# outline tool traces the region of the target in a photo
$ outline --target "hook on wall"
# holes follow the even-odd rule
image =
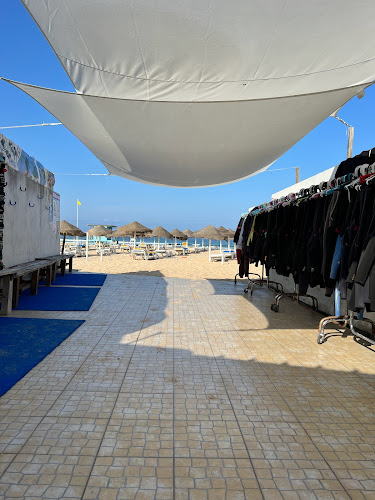
[[[20,185],[20,191],[25,192],[27,188],[25,186],[24,190]]]
[[[38,199],[42,200],[44,197],[43,195],[41,196],[38,195],[38,197],[37,195]]]
[[[29,201],[29,207],[33,208],[35,205],[36,204],[31,204]]]
[[[49,207],[45,206],[45,209],[49,211],[51,209]]]
[[[13,204],[11,200],[9,200],[9,204],[12,206],[15,206],[16,204],[16,200]]]

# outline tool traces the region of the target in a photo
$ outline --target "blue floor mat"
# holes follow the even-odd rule
[[[31,295],[29,289],[24,291],[20,296],[17,310],[55,311],[88,311],[96,297],[100,289],[101,288],[81,288],[59,287],[55,286],[53,287],[38,287],[38,295]]]
[[[59,272],[56,277],[56,280],[52,282],[52,285],[79,286],[102,286],[107,276],[106,274],[99,274],[77,273],[67,273],[63,277]],[[45,284],[44,280],[41,284]]]
[[[65,320],[14,318],[2,317],[0,320],[0,396],[6,392],[14,385],[80,326],[85,322],[78,320]]]

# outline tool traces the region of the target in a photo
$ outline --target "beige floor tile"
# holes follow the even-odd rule
[[[283,301],[278,315],[270,311],[273,293],[257,286],[252,297],[243,293],[243,284],[235,286],[232,282],[155,277],[129,274],[109,276],[89,312],[30,313],[17,311],[16,316],[84,319],[85,323],[0,399],[0,498],[174,499],[329,500],[375,500],[375,350],[365,348],[348,336],[332,336],[323,346],[315,343],[320,316],[289,301]]]

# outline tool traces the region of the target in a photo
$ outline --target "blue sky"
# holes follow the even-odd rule
[[[241,213],[247,211],[248,207],[268,201],[273,193],[294,183],[296,171],[292,170],[261,173],[248,179],[219,187],[188,189],[165,188],[138,183],[114,176],[107,177],[101,176],[95,177],[56,175],[55,190],[61,194],[61,217],[75,224],[76,216],[76,198],[81,201],[79,226],[85,231],[89,223],[104,223],[120,225],[136,220],[151,228],[160,224],[170,230],[174,228],[195,230],[210,224],[234,228]],[[0,76],[36,85],[70,91],[74,89],[53,51],[19,0],[2,0],[2,51],[0,65]],[[105,168],[64,126],[2,130],[1,131],[55,173],[108,173]],[[301,180],[337,164],[346,157],[346,128],[334,118],[328,118],[269,168],[271,170],[299,166]],[[5,82],[0,80],[0,126],[40,123],[57,121],[51,115],[29,97]],[[339,116],[355,127],[354,144],[354,154],[375,146],[375,123],[374,119],[375,89],[370,87],[361,101],[354,97],[340,112]]]

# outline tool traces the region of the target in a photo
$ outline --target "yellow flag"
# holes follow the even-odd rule
[[[81,203],[77,198],[77,203],[80,207]]]

